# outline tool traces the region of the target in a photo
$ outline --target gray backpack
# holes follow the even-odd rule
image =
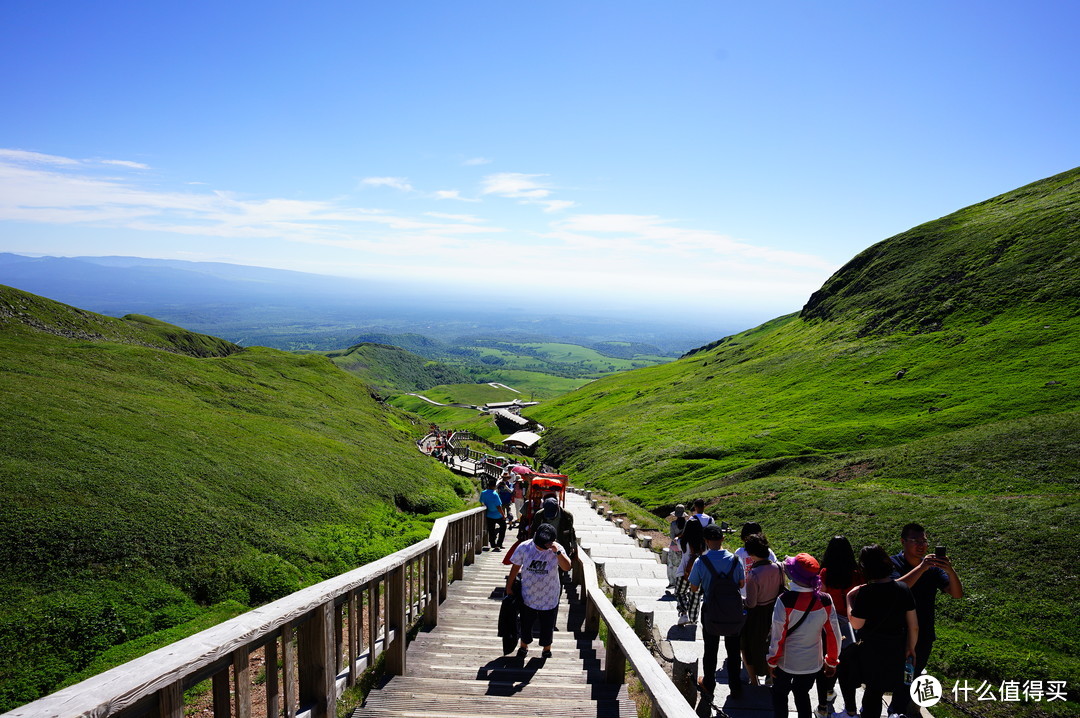
[[[730,570],[721,575],[704,554],[698,558],[711,574],[708,590],[704,598],[701,614],[701,623],[704,629],[714,635],[730,636],[740,633],[746,619],[746,612],[739,587],[733,576],[739,561],[738,557],[733,557]]]

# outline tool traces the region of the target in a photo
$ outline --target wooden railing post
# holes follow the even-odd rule
[[[426,604],[424,614],[424,628],[431,629],[438,625],[441,588],[440,574],[443,573],[440,547],[437,545],[428,552],[426,567]]]
[[[276,637],[264,646],[265,671],[266,679],[265,685],[266,693],[266,714],[270,717],[275,717],[279,715],[281,705],[280,696],[280,685],[278,667],[278,638]]]
[[[369,655],[373,663],[375,655],[375,647],[378,640],[378,633],[380,617],[379,602],[379,584],[377,580],[373,580],[368,586],[368,607],[367,611],[368,627],[368,645]]]
[[[357,591],[350,591],[347,602],[348,610],[348,639],[347,654],[348,666],[347,685],[351,686],[355,684],[357,676],[357,662],[360,652],[359,647],[361,628],[361,620],[359,615],[357,595]],[[274,715],[268,713],[268,717]]]
[[[296,694],[297,670],[297,654],[296,645],[294,641],[296,632],[295,628],[292,623],[286,623],[282,628],[281,634],[282,648],[282,664],[284,711],[285,718],[295,718],[298,712],[298,698]]]
[[[407,627],[405,615],[405,566],[399,566],[389,574],[387,584],[387,592],[386,611],[388,631],[392,630],[394,634],[393,640],[387,648],[386,672],[390,675],[404,675],[406,668]]]
[[[230,718],[231,714],[231,705],[230,686],[229,682],[230,676],[229,666],[213,674],[212,681],[213,712],[215,718]]]
[[[336,673],[337,663],[334,653],[335,641],[333,612],[333,602],[329,602],[313,610],[308,620],[298,627],[298,654],[299,698],[301,706],[311,706],[313,718],[332,718],[336,711]]]
[[[464,575],[465,555],[465,521],[458,521],[453,524],[454,545],[453,549],[455,557],[453,578],[456,581],[462,580]]]
[[[234,714],[236,718],[251,718],[251,690],[250,659],[249,650],[245,647],[233,652],[233,684]]]
[[[605,679],[608,684],[619,684],[624,683],[626,667],[626,656],[617,639],[609,633],[606,650],[605,667]]]
[[[345,606],[332,608],[332,612],[334,627],[334,659],[333,663],[335,675],[341,671],[344,665],[342,661],[344,653],[345,641],[344,611]]]
[[[178,681],[165,687],[158,692],[158,718],[183,718],[184,712],[182,681]]]

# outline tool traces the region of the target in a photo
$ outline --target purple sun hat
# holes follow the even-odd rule
[[[815,589],[820,588],[820,564],[813,556],[807,553],[801,553],[795,556],[788,556],[783,563],[785,571],[791,580],[803,586]]]

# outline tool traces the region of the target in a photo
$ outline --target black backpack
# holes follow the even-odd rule
[[[713,566],[705,554],[698,558],[712,575],[701,611],[701,623],[704,629],[714,635],[730,636],[740,633],[746,619],[746,612],[738,584],[732,578],[739,561],[738,557],[732,557],[731,570],[721,575]]]

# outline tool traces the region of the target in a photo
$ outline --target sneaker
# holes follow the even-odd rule
[[[832,714],[831,718],[858,718],[858,712],[850,713],[846,711],[837,711]]]
[[[685,613],[680,613],[677,621],[678,625],[683,626],[690,624],[691,622],[687,614]]]

